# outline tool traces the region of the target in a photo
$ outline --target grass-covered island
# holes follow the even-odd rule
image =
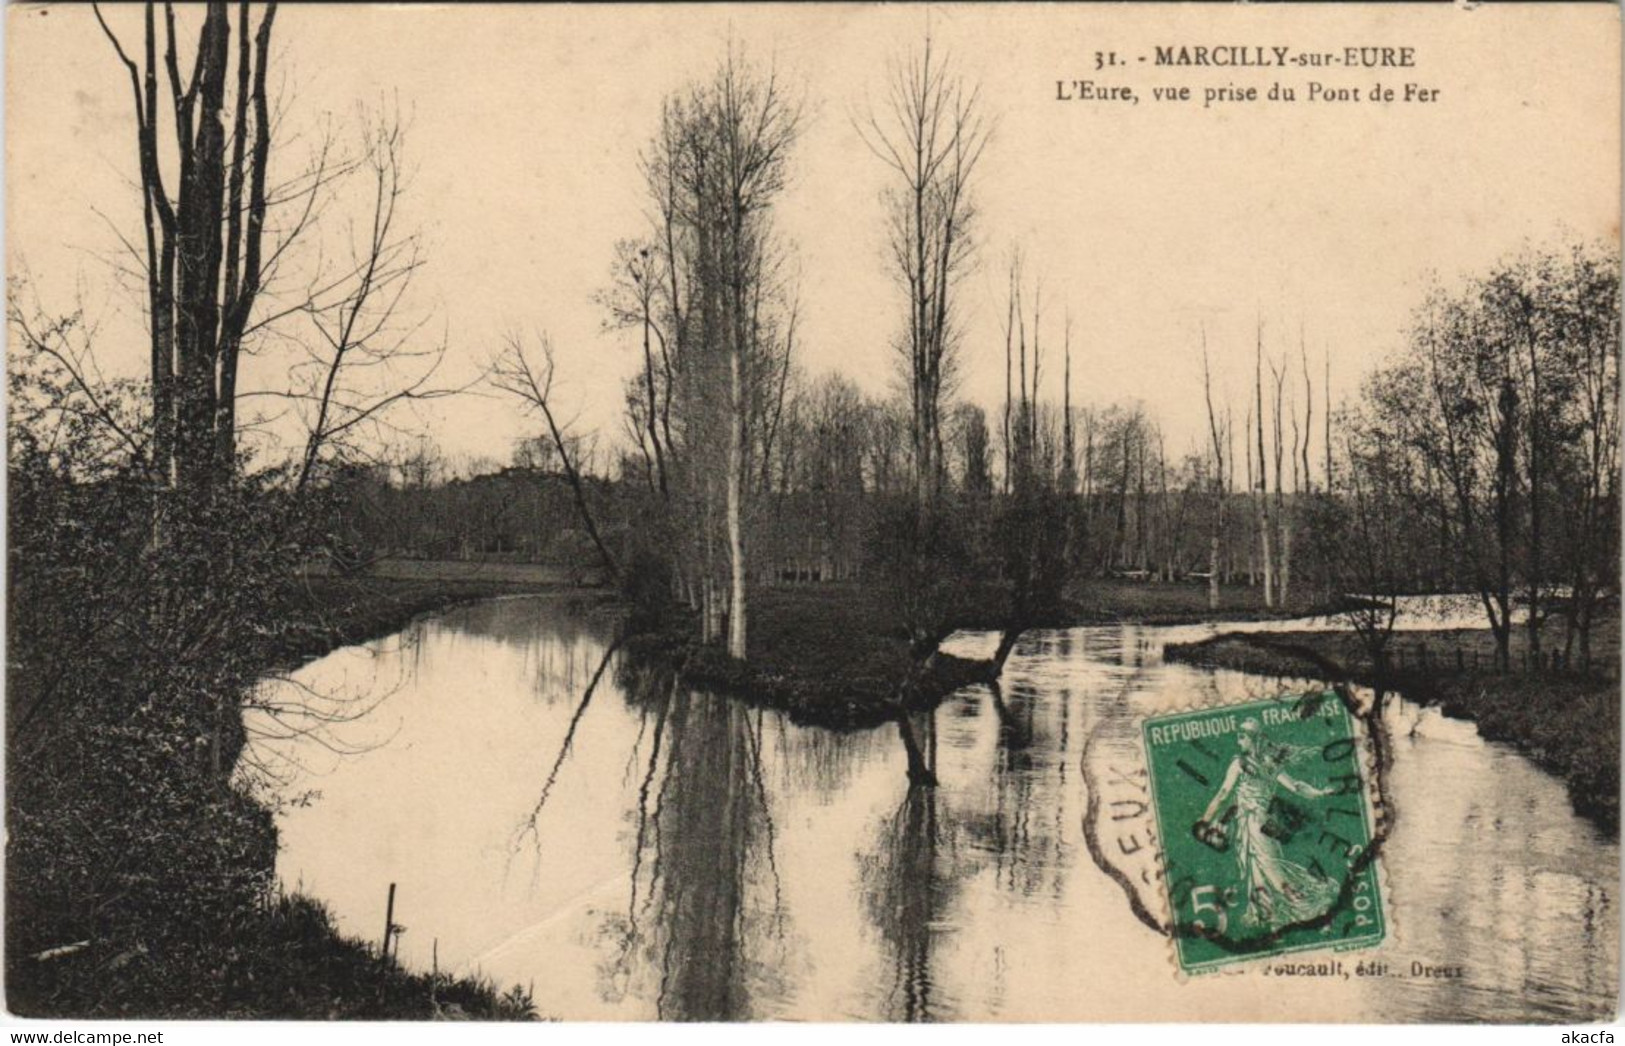
[[[624,645],[633,656],[663,658],[687,680],[787,711],[795,722],[838,728],[868,728],[893,719],[899,710],[927,710],[963,686],[997,679],[1000,666],[989,660],[971,660],[935,650],[922,664],[890,598],[877,586],[856,582],[763,588],[754,599],[748,655],[744,660],[729,658],[719,646],[699,643],[691,612],[669,612],[656,627],[634,630]],[[1217,613],[1208,609],[1206,588],[1192,584],[1160,584],[1094,579],[1072,585],[1062,603],[1032,622],[1032,628],[1116,623],[1181,624],[1221,617],[1239,621],[1286,617],[1313,610],[1309,603],[1288,609],[1265,609],[1257,588],[1225,585]],[[956,615],[955,627],[998,632],[1006,626],[1001,616],[972,606]],[[992,595],[984,606],[997,604]]]
[[[1513,670],[1502,674],[1494,671],[1494,644],[1488,629],[1416,630],[1395,633],[1388,647],[1387,688],[1414,702],[1438,706],[1446,716],[1473,721],[1484,739],[1509,743],[1540,766],[1565,780],[1574,808],[1610,834],[1617,834],[1619,821],[1620,682],[1618,672],[1618,618],[1599,620],[1590,668],[1532,670],[1526,663],[1526,636],[1515,631],[1511,650]],[[1255,633],[1236,630],[1197,643],[1167,645],[1163,655],[1170,660],[1286,678],[1323,678],[1325,661],[1341,667],[1353,682],[1370,686],[1378,677],[1359,637],[1353,631],[1304,631]]]
[[[672,612],[654,629],[634,632],[624,644],[633,657],[658,658],[675,667],[686,681],[733,694],[746,700],[785,710],[797,722],[837,728],[869,728],[895,717],[898,708],[929,708],[956,688],[990,679],[990,665],[938,653],[924,671],[916,671],[907,636],[888,615],[885,603],[873,590],[852,583],[819,587],[769,589],[756,600],[749,656],[744,661],[729,657],[719,647],[696,642],[690,613]]]

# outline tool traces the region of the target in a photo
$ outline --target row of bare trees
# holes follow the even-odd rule
[[[1366,380],[1357,398],[1334,411],[1322,385],[1323,465],[1317,486],[1310,470],[1314,393],[1307,355],[1299,352],[1305,406],[1301,427],[1290,400],[1289,369],[1266,356],[1259,338],[1253,401],[1242,433],[1247,453],[1248,549],[1261,559],[1267,604],[1283,604],[1294,585],[1293,538],[1308,544],[1297,584],[1311,584],[1322,603],[1355,595],[1347,615],[1379,666],[1403,596],[1418,593],[1467,593],[1477,598],[1496,643],[1498,665],[1509,667],[1514,630],[1521,617],[1529,660],[1539,663],[1552,643],[1545,633],[1554,619],[1562,622],[1561,658],[1590,662],[1592,630],[1600,610],[1618,595],[1619,517],[1619,293],[1617,248],[1599,244],[1573,244],[1561,248],[1524,251],[1450,290],[1438,285],[1415,314],[1405,347]],[[1213,476],[1215,550],[1235,521],[1224,509],[1234,504],[1231,414],[1216,407],[1204,353]],[[1218,552],[1210,559],[1211,591],[1217,599]],[[1266,417],[1274,439],[1266,446]]]
[[[789,155],[801,126],[801,106],[771,70],[757,67],[731,48],[712,76],[665,100],[658,130],[641,156],[651,227],[620,246],[609,290],[603,296],[609,326],[634,334],[642,364],[625,389],[626,430],[657,508],[645,522],[645,542],[669,558],[676,591],[699,611],[702,641],[725,637],[732,657],[746,656],[751,542],[768,531],[787,491],[800,487],[823,500],[823,529],[843,544],[860,539],[850,498],[903,485],[920,517],[941,517],[947,473],[947,402],[962,323],[956,293],[976,250],[972,180],[991,131],[975,89],[956,75],[928,41],[922,51],[892,64],[885,98],[854,122],[892,176],[885,197],[888,272],[906,296],[906,316],[896,343],[908,394],[906,413],[879,408],[839,379],[814,385],[802,395],[793,364],[798,311],[793,260],[773,231],[772,210],[789,177]],[[492,370],[499,383],[551,416],[543,382],[515,380],[550,370],[550,363],[528,364],[523,345],[512,344]]]
[[[1200,579],[1207,561],[1214,509],[1205,457],[1192,450],[1173,455],[1159,423],[1137,404],[1071,408],[1073,474],[1068,471],[1066,386],[1033,392],[1028,377],[1029,421],[1014,432],[1036,450],[1031,461],[1047,470],[1057,495],[1070,498],[1073,521],[1068,568],[1073,577],[1124,574],[1159,581]],[[829,373],[811,381],[791,373],[775,444],[754,480],[750,571],[769,581],[798,566],[822,580],[861,575],[869,515],[879,503],[911,500],[915,494],[908,402],[865,394],[845,376]],[[483,514],[439,513],[443,491],[466,491],[489,480],[544,486],[569,480],[564,460],[571,462],[615,562],[627,560],[638,504],[661,499],[651,457],[626,445],[617,456],[568,427],[562,415],[564,454],[547,434],[518,441],[509,467],[490,459],[448,459],[424,439],[378,455],[370,464],[334,471],[329,482],[391,504],[379,527],[361,528],[375,537],[367,551],[438,555],[457,548],[479,556],[494,548]],[[943,496],[956,513],[987,512],[1009,492],[1002,435],[981,406],[958,401],[944,418]],[[1218,567],[1225,582],[1259,583],[1255,530],[1240,525],[1228,527]],[[1255,517],[1248,492],[1234,490],[1216,506],[1248,525]],[[512,547],[532,550],[576,545],[541,533]],[[578,512],[563,520],[601,563]],[[1065,356],[1053,377],[1064,383]],[[363,505],[358,510],[372,519],[380,514]],[[545,362],[545,353],[528,352],[531,359]]]
[[[893,405],[868,400],[840,378],[807,383],[793,365],[798,310],[789,256],[772,232],[773,205],[785,186],[801,113],[775,77],[730,52],[712,77],[668,99],[643,161],[651,228],[621,245],[605,304],[610,327],[633,333],[642,364],[624,388],[629,459],[658,505],[650,544],[675,552],[672,586],[700,612],[703,635],[744,656],[750,573],[773,574],[749,548],[757,536],[776,548],[775,514],[794,493],[817,493],[825,542],[847,547],[864,528],[845,525],[863,499],[906,494],[912,517],[889,521],[918,544],[896,552],[915,564],[888,582],[917,594],[944,565],[946,516],[966,517],[965,498],[983,499],[1012,619],[1032,618],[1023,584],[1077,573],[1204,579],[1215,610],[1225,583],[1245,578],[1272,609],[1333,598],[1359,587],[1479,590],[1497,636],[1510,634],[1515,588],[1528,606],[1530,644],[1537,649],[1552,585],[1567,586],[1558,606],[1570,621],[1568,642],[1587,646],[1589,623],[1612,584],[1599,559],[1617,544],[1617,521],[1607,509],[1618,442],[1610,395],[1618,380],[1606,340],[1605,261],[1524,261],[1434,303],[1405,363],[1383,372],[1357,406],[1333,409],[1330,353],[1315,367],[1305,338],[1255,338],[1252,388],[1236,409],[1214,386],[1204,331],[1201,349],[1208,429],[1201,445],[1170,453],[1161,427],[1136,405],[1091,408],[1075,405],[1070,316],[1061,323],[1059,368],[1042,289],[1012,264],[1006,328],[1007,397],[998,417],[953,399],[956,365],[965,345],[961,285],[983,246],[974,179],[994,129],[977,90],[930,42],[890,66],[884,97],[854,122],[887,173],[884,264],[903,305],[895,339],[903,396]],[[941,607],[911,595],[904,618],[921,651],[946,627]],[[1396,518],[1434,537],[1436,556],[1398,556]],[[1386,585],[1352,585],[1355,561],[1385,564]],[[1048,520],[1041,534],[1063,536],[1057,549],[1013,523],[1021,514]],[[511,345],[498,378],[526,374],[524,346]],[[544,379],[518,392],[548,413]],[[1056,395],[1040,394],[1060,370]]]
[[[1237,521],[1247,530],[1248,580],[1262,579],[1264,606],[1285,607],[1291,598],[1294,538],[1302,528],[1301,506],[1316,490],[1311,451],[1315,436],[1315,385],[1304,336],[1300,330],[1297,361],[1285,352],[1278,359],[1265,353],[1262,321],[1255,336],[1254,388],[1241,431],[1247,502],[1238,520],[1226,510],[1234,499],[1236,458],[1234,413],[1229,404],[1216,404],[1205,328],[1201,335],[1202,376],[1209,437],[1202,466],[1208,477],[1212,498],[1210,551],[1207,572],[1210,610],[1219,607],[1221,581],[1233,573],[1221,552],[1230,540],[1228,529]],[[1322,490],[1329,489],[1332,479],[1330,383],[1330,355],[1328,351],[1321,397],[1324,424]],[[1296,396],[1299,378],[1303,395],[1301,416]]]

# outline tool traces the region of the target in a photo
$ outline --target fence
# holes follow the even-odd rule
[[[1618,679],[1619,665],[1616,659],[1594,654],[1583,660],[1560,648],[1537,653],[1527,650],[1513,652],[1508,667],[1499,667],[1493,652],[1477,647],[1448,646],[1441,649],[1420,643],[1412,645],[1398,645],[1390,653],[1390,662],[1395,671],[1415,673],[1532,674],[1550,674],[1592,679]]]

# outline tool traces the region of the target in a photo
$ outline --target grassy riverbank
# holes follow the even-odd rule
[[[93,774],[70,777],[46,809],[95,824],[120,824],[143,817],[163,839],[215,840],[178,860],[193,861],[172,901],[131,901],[126,910],[74,919],[59,929],[46,930],[38,920],[36,896],[49,882],[103,876],[115,853],[41,850],[30,841],[39,815],[13,823],[8,880],[6,1008],[26,1017],[121,1017],[303,1019],[529,1019],[537,1014],[528,992],[516,987],[504,992],[489,982],[406,971],[378,960],[375,943],[342,936],[318,900],[276,895],[270,881],[276,830],[270,813],[233,788],[198,803],[163,790],[163,772],[141,766],[139,776],[107,781]],[[606,602],[603,594],[488,578],[395,580],[364,577],[312,577],[282,588],[270,616],[277,626],[238,646],[246,665],[261,672],[298,663],[336,648],[397,632],[417,616],[484,598],[547,591],[594,608]],[[214,911],[231,931],[199,936],[167,912],[172,905]],[[61,714],[88,715],[86,708],[66,705]]]
[[[591,606],[601,606],[613,598],[607,590],[579,589],[540,583],[517,582],[501,577],[425,578],[412,579],[365,576],[343,577],[316,576],[303,579],[285,593],[281,616],[285,628],[269,638],[264,655],[266,667],[298,663],[327,653],[334,649],[394,634],[407,626],[415,617],[473,602],[510,595],[545,594]]]
[[[1591,675],[1574,672],[1489,672],[1494,645],[1487,630],[1413,631],[1395,636],[1390,687],[1418,704],[1437,704],[1446,715],[1473,721],[1484,738],[1507,743],[1565,781],[1574,808],[1611,834],[1618,832],[1620,721],[1617,620],[1599,622],[1593,666],[1610,666]],[[1232,632],[1198,643],[1169,645],[1163,655],[1170,660],[1282,677],[1322,678],[1315,657],[1341,665],[1355,682],[1370,686],[1375,675],[1354,634],[1346,632],[1288,632],[1267,634]],[[1522,664],[1521,641],[1512,648],[1513,662]],[[1475,660],[1484,670],[1471,670]]]
[[[321,902],[297,895],[281,897],[242,920],[235,939],[123,952],[105,960],[88,993],[80,963],[97,961],[90,946],[45,958],[17,957],[26,977],[8,985],[6,1004],[8,1011],[24,1017],[304,1020],[530,1020],[538,1015],[528,990],[516,986],[504,992],[490,981],[381,967],[375,951],[365,942],[340,935]]]

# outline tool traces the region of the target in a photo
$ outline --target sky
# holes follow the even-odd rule
[[[1046,344],[1058,347],[1063,314],[1072,315],[1074,403],[1141,402],[1163,425],[1171,456],[1205,440],[1200,347],[1205,331],[1220,399],[1233,405],[1238,425],[1250,387],[1256,329],[1269,352],[1297,357],[1302,337],[1318,389],[1327,355],[1336,398],[1396,348],[1431,279],[1452,285],[1528,244],[1619,238],[1619,14],[1608,5],[1498,6],[1051,5],[425,6],[292,5],[277,15],[273,80],[285,111],[280,162],[295,167],[323,121],[352,127],[359,107],[396,107],[406,118],[410,184],[401,219],[422,234],[426,262],[403,308],[449,348],[441,377],[451,386],[473,381],[507,331],[548,332],[558,351],[558,397],[582,430],[620,431],[621,383],[640,359],[633,334],[608,331],[595,296],[608,285],[615,242],[643,231],[645,207],[637,160],[667,95],[708,72],[731,41],[805,95],[807,118],[775,219],[802,273],[801,364],[810,375],[840,371],[874,394],[889,388],[903,307],[880,250],[887,169],[862,144],[853,122],[883,90],[887,62],[932,34],[967,79],[978,82],[997,129],[977,176],[979,264],[963,283],[963,396],[991,407],[1002,400],[1005,265],[1016,248],[1044,287]],[[140,296],[119,285],[107,260],[140,226],[129,83],[86,6],[13,5],[7,9],[6,259],[48,312],[83,304],[97,324],[96,356],[105,373],[137,375],[145,362]],[[1414,46],[1414,68],[1379,70],[1166,69],[1134,60],[1159,46],[1236,44],[1335,52],[1354,45]],[[478,390],[417,408],[418,423],[451,455],[507,462],[516,440],[539,430],[511,404]],[[1421,83],[1441,90],[1435,103],[1200,104],[1203,88],[1313,81],[1333,86]],[[1057,80],[1135,85],[1140,104],[1057,100]],[[287,359],[271,346],[244,365],[247,388],[285,384]],[[129,42],[138,40],[139,7],[125,4],[108,17]],[[1197,102],[1154,102],[1151,87],[1191,85]],[[1096,51],[1117,51],[1127,66],[1095,72]]]

